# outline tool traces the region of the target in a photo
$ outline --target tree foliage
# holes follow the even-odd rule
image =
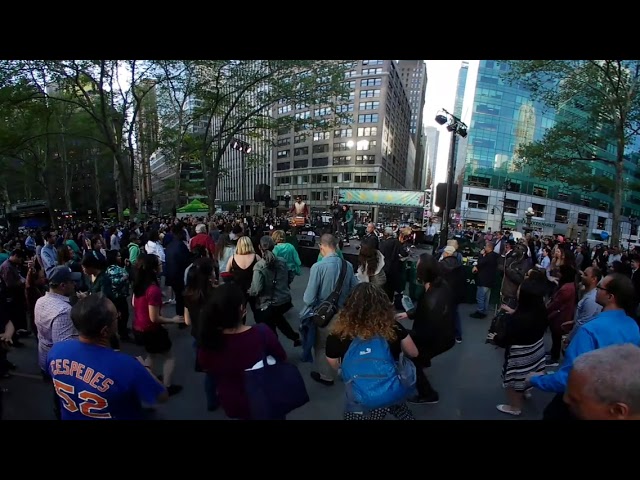
[[[624,171],[627,149],[635,140],[640,122],[640,60],[547,60],[517,61],[501,61],[510,67],[503,75],[508,82],[520,85],[530,91],[534,99],[539,100],[556,111],[556,123],[544,135],[540,141],[521,146],[517,153],[523,163],[532,169],[533,173],[542,177],[593,190],[607,191],[612,194],[614,199],[611,241],[613,245],[619,244],[623,194],[629,183]],[[613,178],[594,175],[594,164],[611,164],[616,172]],[[606,151],[611,144],[615,147],[613,154]]]
[[[15,180],[26,171],[19,183],[35,188],[35,184],[62,183],[66,207],[71,205],[70,180],[74,175],[87,175],[100,159],[99,176],[107,169],[115,192],[119,219],[127,206],[134,213],[137,205],[135,177],[141,154],[146,158],[154,152],[163,154],[178,172],[182,161],[199,162],[203,170],[209,203],[214,209],[218,180],[226,171],[220,163],[232,140],[239,138],[249,142],[270,142],[276,129],[293,128],[303,131],[329,128],[349,121],[349,112],[337,110],[337,106],[348,102],[348,90],[344,84],[348,62],[308,60],[6,60],[0,62],[0,111],[4,113],[0,130],[0,156],[3,162],[21,162],[19,167],[8,169]],[[155,110],[160,127],[157,137],[143,143],[147,150],[141,151],[139,139],[147,138],[139,117],[145,109]],[[308,105],[308,115],[280,117],[272,113],[279,107]],[[54,182],[46,182],[52,164],[62,165],[63,176]],[[254,166],[271,160],[256,152],[246,161]],[[176,200],[183,188],[178,175],[173,187]],[[32,186],[27,178],[41,179]],[[99,197],[100,183],[96,180],[95,187]],[[51,197],[58,195],[51,189],[47,194]]]

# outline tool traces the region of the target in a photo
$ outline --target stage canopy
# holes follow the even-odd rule
[[[352,205],[392,206],[416,208],[422,208],[424,205],[424,192],[420,191],[415,191],[368,189],[340,189],[341,203]]]
[[[195,199],[189,203],[181,208],[177,209],[177,213],[195,213],[208,212],[209,206],[203,203],[199,200]]]

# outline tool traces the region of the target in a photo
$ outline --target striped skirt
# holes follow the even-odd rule
[[[502,374],[503,388],[511,388],[519,392],[525,392],[525,380],[528,374],[535,372],[540,372],[545,370],[545,347],[543,337],[539,341],[531,345],[513,345],[506,349]]]

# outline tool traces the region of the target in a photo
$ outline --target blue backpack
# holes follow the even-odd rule
[[[416,381],[416,369],[412,361],[406,358],[401,354],[397,363],[391,352],[387,341],[381,337],[374,337],[365,341],[355,337],[345,355],[341,365],[342,377],[346,387],[347,405],[347,411],[354,412],[364,412],[375,409],[387,407],[401,403],[414,393]]]

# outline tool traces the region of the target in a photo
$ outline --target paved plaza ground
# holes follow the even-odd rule
[[[433,405],[410,406],[416,418],[422,420],[517,420],[496,410],[496,405],[505,401],[500,376],[504,350],[483,343],[491,319],[477,320],[468,316],[475,311],[474,305],[461,305],[463,328],[463,342],[433,361],[433,366],[426,371],[434,387],[440,393],[440,403]],[[10,390],[5,396],[5,419],[26,420],[41,420],[54,419],[51,407],[51,392],[40,378],[37,363],[37,351],[35,339],[30,337],[24,340],[25,347],[11,351],[10,359],[18,365],[15,375],[1,384]],[[227,418],[222,411],[207,412],[203,388],[203,374],[194,372],[194,353],[191,336],[188,330],[180,330],[175,326],[169,326],[177,360],[175,383],[183,385],[185,390],[157,408],[156,418],[170,420],[223,420]],[[331,387],[322,386],[310,379],[311,364],[299,362],[300,349],[294,349],[291,342],[282,337],[282,341],[291,361],[298,365],[306,381],[311,402],[288,416],[292,420],[341,420],[344,390],[340,381]],[[304,268],[302,276],[297,277],[292,286],[294,308],[286,315],[293,326],[297,327],[298,313],[302,307],[302,298],[310,270]],[[551,395],[535,391],[532,399],[528,402],[520,419],[539,419]],[[136,356],[144,353],[140,347],[125,343],[122,350]],[[173,306],[166,306],[165,316],[173,316]]]

